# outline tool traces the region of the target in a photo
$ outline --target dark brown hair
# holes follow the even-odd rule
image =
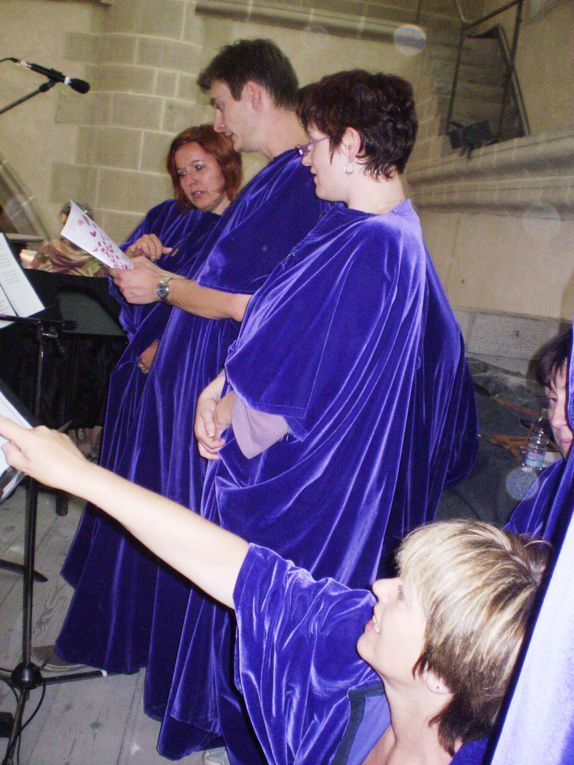
[[[208,92],[215,81],[222,81],[227,85],[234,99],[239,101],[245,84],[250,81],[256,82],[268,92],[277,107],[294,110],[298,107],[298,81],[291,63],[274,42],[264,39],[247,40],[243,39],[223,47],[199,76],[197,81],[201,91]]]
[[[224,134],[215,132],[211,125],[206,124],[198,126],[193,126],[183,131],[174,138],[171,144],[166,161],[167,170],[171,177],[175,197],[179,206],[183,208],[190,209],[193,205],[182,190],[175,161],[175,155],[178,150],[187,144],[196,143],[200,145],[204,151],[215,157],[221,169],[224,179],[224,188],[227,198],[232,201],[238,193],[242,178],[242,162],[240,154],[234,150],[231,141]]]
[[[329,137],[332,152],[340,145],[345,130],[351,126],[360,134],[361,146],[358,158],[369,172],[375,177],[382,175],[388,179],[394,170],[403,173],[413,147],[417,131],[417,121],[411,84],[401,77],[381,73],[371,74],[364,70],[355,69],[325,76],[318,82],[304,87],[301,92],[301,100],[298,112],[305,129],[313,126]]]
[[[552,388],[555,377],[563,368],[567,369],[568,365],[570,350],[572,343],[572,329],[569,330],[547,342],[537,354],[534,361],[536,378],[539,384],[543,387]]]

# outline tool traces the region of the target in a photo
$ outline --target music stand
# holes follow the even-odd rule
[[[31,660],[32,638],[32,619],[38,488],[38,483],[29,477],[26,489],[25,536],[23,574],[23,615],[22,638],[22,660],[12,671],[7,681],[17,695],[16,709],[11,718],[11,731],[2,765],[13,765],[15,752],[23,726],[22,722],[25,706],[31,691],[41,686],[105,676],[106,672],[99,670],[61,675],[55,678],[44,679],[40,670]],[[61,332],[65,329],[71,329],[73,322],[32,317],[17,317],[0,315],[0,321],[13,321],[34,327],[37,344],[36,366],[34,372],[34,384],[33,417],[38,419],[40,412],[44,360],[46,343],[51,340],[61,345]]]

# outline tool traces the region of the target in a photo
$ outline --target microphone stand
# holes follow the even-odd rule
[[[47,91],[56,85],[57,81],[52,79],[48,79],[47,81],[41,84],[38,88],[26,95],[10,103],[4,107],[0,108],[0,115],[6,112],[20,104],[35,96]]]
[[[31,660],[32,638],[32,622],[35,550],[38,493],[38,483],[29,477],[26,492],[25,537],[23,574],[23,614],[22,637],[22,660],[12,671],[7,681],[17,695],[17,703],[14,715],[10,715],[12,725],[7,748],[2,765],[13,765],[18,742],[23,728],[22,722],[26,703],[32,690],[47,685],[105,676],[106,672],[99,670],[61,675],[55,678],[44,679],[39,668]],[[37,343],[37,350],[34,383],[33,414],[37,421],[40,417],[40,411],[44,360],[46,343],[50,340],[54,341],[59,349],[63,349],[61,342],[61,331],[75,327],[75,322],[60,320],[49,320],[32,317],[17,317],[6,315],[0,315],[0,320],[15,322],[34,326]]]

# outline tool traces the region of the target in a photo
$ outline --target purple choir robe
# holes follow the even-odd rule
[[[518,763],[543,763],[547,765],[572,765],[574,761],[574,601],[572,586],[572,562],[574,558],[574,455],[572,449],[566,459],[544,471],[549,479],[543,489],[552,486],[553,502],[549,500],[550,494],[546,493],[547,503],[541,503],[542,511],[539,517],[546,525],[542,533],[551,543],[558,556],[535,622],[509,702],[490,765],[514,765]],[[567,416],[570,423],[574,423],[574,367],[570,349]],[[531,517],[523,516],[534,524],[537,520],[535,511]]]
[[[128,345],[111,374],[107,400],[105,424],[99,463],[113,471],[128,443],[134,418],[138,413],[140,400],[147,378],[137,367],[139,356],[153,341],[161,338],[171,311],[171,307],[160,302],[143,305],[133,305],[124,300],[120,291],[110,282],[110,292],[121,305],[119,320],[128,338]],[[187,271],[209,232],[220,216],[195,209],[181,209],[173,199],[164,201],[150,210],[120,248],[125,250],[144,234],[155,234],[166,247],[178,248],[174,255],[163,255],[157,262],[158,266],[175,274]],[[117,524],[88,506],[82,516],[73,542],[69,550],[61,573],[68,583],[78,589],[75,595],[73,607],[82,608],[81,601],[92,594],[91,576],[84,568],[89,557],[91,565],[99,566],[99,551],[111,542],[108,535],[115,541],[118,530]],[[63,651],[65,645],[57,643],[58,650]],[[84,576],[82,588],[77,587]]]
[[[517,762],[550,765],[572,765],[574,760],[574,599],[572,588],[572,562],[574,558],[574,523],[572,519],[574,504],[574,459],[572,451],[567,459],[549,516],[554,519],[553,547],[560,552],[538,614],[492,758],[491,765],[513,765]],[[574,408],[570,392],[569,421],[574,422]],[[574,382],[570,363],[570,391]]]
[[[377,674],[357,655],[356,644],[371,616],[375,599],[369,591],[351,589],[332,579],[314,580],[308,572],[295,566],[266,548],[251,545],[239,575],[234,592],[237,624],[235,679],[245,698],[245,704],[268,765],[361,765],[390,723],[390,713],[383,686]],[[451,761],[453,765],[481,765],[487,741],[482,739],[463,745]]]
[[[163,754],[172,757],[220,743],[217,711],[197,727],[183,724],[166,714],[179,641],[191,585],[141,547],[137,542],[117,528],[114,540],[93,550],[86,582],[87,597],[73,600],[56,647],[66,659],[88,663],[115,672],[126,672],[147,666],[144,705],[146,713],[157,719],[165,718],[158,747]],[[206,464],[197,451],[193,430],[196,401],[200,392],[222,369],[230,343],[236,338],[240,324],[231,320],[210,320],[173,308],[129,432],[123,435],[124,449],[113,467],[113,471],[192,509],[199,509]],[[186,275],[223,291],[250,294],[260,287],[274,268],[313,227],[326,205],[316,198],[312,178],[294,149],[277,157],[255,176],[220,218]],[[203,697],[206,678],[200,665],[195,669]]]
[[[560,516],[554,504],[554,500],[564,471],[564,459],[558,459],[541,473],[535,483],[531,486],[526,495],[514,509],[505,527],[509,531],[520,534],[528,534],[536,538],[552,541],[554,537],[556,524]]]
[[[408,201],[386,216],[375,216],[341,207],[333,208],[275,271],[251,301],[238,340],[231,346],[225,369],[230,386],[252,408],[286,417],[291,434],[251,460],[244,458],[229,428],[219,461],[211,465],[205,485],[202,514],[256,544],[267,545],[320,577],[328,575],[355,586],[366,586],[375,578],[381,557],[386,557],[408,530],[433,518],[442,487],[467,475],[473,464],[476,451],[477,417],[471,379],[466,366],[462,336],[425,247],[417,217]],[[170,703],[170,715],[183,723],[202,725],[217,714],[232,763],[266,762],[253,746],[255,740],[231,678],[231,639],[227,612],[193,590],[184,625]],[[169,749],[170,756],[181,756],[185,752]],[[202,667],[201,684],[197,682],[197,667]]]

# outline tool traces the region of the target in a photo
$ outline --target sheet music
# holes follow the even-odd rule
[[[4,451],[1,447],[7,440],[0,436],[0,503],[9,496],[24,476],[24,474],[16,471],[10,467],[6,459]],[[13,420],[25,427],[31,428],[32,426],[12,403],[8,399],[0,389],[0,414]]]
[[[44,306],[14,257],[5,236],[0,233],[0,313],[10,315],[27,317],[44,309]],[[8,326],[9,322],[0,322],[0,328]]]
[[[128,270],[134,268],[131,260],[95,222],[88,216],[71,200],[70,205],[71,209],[65,225],[61,232],[61,235],[96,258],[106,266],[124,270]]]

